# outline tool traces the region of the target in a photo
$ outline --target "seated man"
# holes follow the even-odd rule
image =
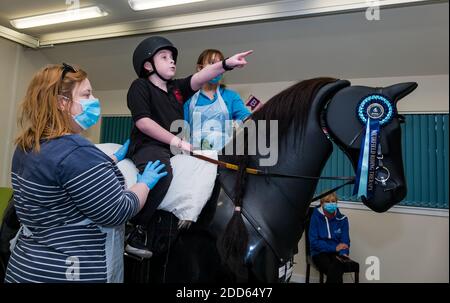
[[[348,220],[346,216],[342,215],[337,207],[337,197],[335,193],[331,193],[320,200],[320,207],[315,208],[311,218],[309,230],[310,251],[314,264],[318,267],[320,271],[326,274],[327,278],[326,283],[342,283],[342,278],[346,262],[351,259],[348,258],[350,245]]]

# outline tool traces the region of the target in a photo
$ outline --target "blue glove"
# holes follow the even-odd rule
[[[143,173],[137,175],[137,183],[145,183],[151,191],[160,179],[168,174],[166,171],[160,173],[160,172],[165,166],[165,164],[160,164],[160,163],[159,159],[153,163],[152,161],[149,161],[145,168]]]
[[[123,161],[121,160],[125,159],[126,155],[127,154],[130,142],[130,139],[128,139],[122,146],[122,147],[117,150],[114,154],[115,157],[117,158],[118,162]]]

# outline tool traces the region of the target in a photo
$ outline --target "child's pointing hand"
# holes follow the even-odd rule
[[[253,53],[253,49],[248,51],[236,54],[229,58],[225,59],[226,60],[225,64],[229,67],[233,68],[237,67],[240,68],[244,66],[248,63],[245,58],[247,56]]]

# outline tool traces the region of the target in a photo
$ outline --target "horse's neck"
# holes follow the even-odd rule
[[[269,242],[271,247],[276,250],[278,256],[283,258],[291,256],[303,232],[305,219],[309,205],[317,184],[317,180],[273,177],[268,178],[249,174],[246,183],[243,205],[246,218],[251,221],[252,226],[258,226],[258,232],[265,240]],[[323,133],[317,121],[311,121],[307,126],[303,136],[291,127],[278,143],[278,158],[276,164],[272,166],[260,166],[261,158],[267,158],[259,154],[255,156],[249,156],[248,167],[261,169],[270,173],[311,176],[320,176],[322,170],[332,151],[332,145]],[[219,178],[223,188],[231,200],[235,196],[236,172],[221,168]],[[219,160],[236,163],[236,158],[221,155]],[[230,204],[227,210],[232,209]],[[223,214],[219,210],[217,214]]]
[[[256,155],[249,155],[248,168],[257,168],[266,172],[287,175],[298,175],[315,177],[319,177],[332,151],[332,144],[325,136],[317,122],[311,120],[303,134],[292,127],[278,140],[270,140],[270,145],[277,141],[278,148],[270,151],[273,154],[262,156],[259,150]],[[266,178],[264,185],[265,188],[275,186],[274,190],[281,193],[284,199],[288,198],[293,200],[297,203],[306,203],[309,197],[313,195],[317,182],[305,179],[293,179],[273,177],[268,183]],[[232,156],[221,156],[220,159],[226,162],[231,162],[236,163],[236,159]],[[264,160],[275,157],[274,165],[264,165]],[[235,174],[225,170],[223,174]],[[249,135],[258,137],[255,132]],[[260,177],[255,177],[258,179],[265,179]],[[257,141],[256,146],[260,146]],[[297,187],[295,184],[301,184]]]
[[[319,177],[332,151],[332,144],[318,127],[310,125],[302,136],[292,128],[289,131],[279,144],[277,165],[271,167],[267,167],[267,171],[287,175],[299,175],[304,176]],[[305,199],[313,196],[317,182],[305,179],[272,178],[276,183],[278,190],[283,192],[283,196],[289,197],[297,203],[306,203],[306,200],[299,200],[299,198]],[[295,186],[295,184],[301,184],[301,186]],[[250,161],[256,164],[255,161]]]

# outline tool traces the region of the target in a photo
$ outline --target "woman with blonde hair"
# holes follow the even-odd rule
[[[110,157],[106,155],[79,134],[94,125],[100,117],[100,102],[94,97],[86,72],[63,63],[44,67],[35,74],[29,85],[20,109],[19,125],[23,128],[15,142],[17,146],[13,157],[11,175],[14,192],[14,204],[21,226],[16,238],[7,269],[5,282],[121,282],[123,278],[123,245],[124,223],[138,212],[143,207],[150,190],[166,172],[161,172],[164,167],[157,162],[148,164],[144,172],[138,176],[138,183],[126,191],[124,178],[115,164],[126,156],[126,144]]]

